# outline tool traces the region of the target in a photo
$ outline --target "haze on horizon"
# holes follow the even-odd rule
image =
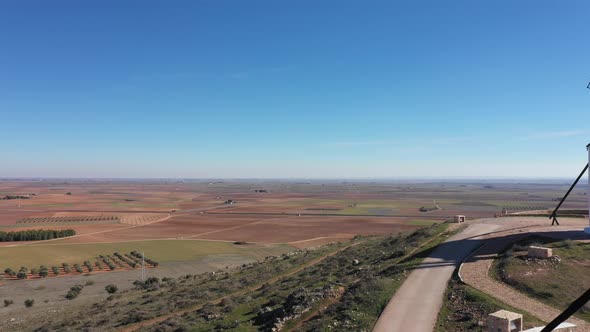
[[[5,141],[0,146],[0,177],[137,178],[574,178],[587,161],[585,147],[590,141],[590,90],[584,89],[590,79],[587,21],[590,5],[587,1],[429,1],[408,3],[377,1],[178,1],[173,4],[154,1],[108,1],[93,4],[76,1],[25,1],[0,3],[0,126]]]

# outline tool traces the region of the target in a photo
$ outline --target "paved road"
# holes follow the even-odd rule
[[[373,332],[396,332],[400,331],[427,332],[433,331],[447,285],[456,267],[474,250],[481,244],[481,240],[473,238],[500,228],[500,226],[491,224],[472,224],[462,232],[450,238],[442,244],[412,272],[387,305],[374,328]]]

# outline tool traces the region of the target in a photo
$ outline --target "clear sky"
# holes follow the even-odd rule
[[[84,177],[285,178],[514,177],[575,177],[586,162],[585,144],[590,143],[590,66],[589,1],[526,0],[450,1],[276,1],[144,1],[0,1],[0,133],[0,177]]]

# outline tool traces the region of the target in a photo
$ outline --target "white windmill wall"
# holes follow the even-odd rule
[[[584,232],[590,234],[590,169],[588,169],[588,190],[586,191],[586,195],[588,198],[588,221],[589,227],[584,228]],[[588,163],[590,166],[590,144],[588,144],[587,146],[586,144],[586,149],[588,152]]]

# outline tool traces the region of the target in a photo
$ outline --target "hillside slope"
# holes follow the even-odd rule
[[[188,330],[200,331],[207,330],[263,331],[295,329],[299,331],[332,330],[366,331],[370,330],[389,299],[404,280],[409,271],[427,255],[429,251],[448,236],[445,223],[396,236],[358,237],[347,243],[326,245],[314,250],[299,251],[278,257],[269,257],[262,262],[245,265],[237,269],[197,275],[189,275],[174,279],[149,279],[144,282],[136,282],[136,289],[109,296],[105,292],[105,300],[91,305],[82,305],[76,310],[38,318],[37,322],[31,321],[31,328],[41,331],[74,330],[100,331],[109,330],[183,331]]]

